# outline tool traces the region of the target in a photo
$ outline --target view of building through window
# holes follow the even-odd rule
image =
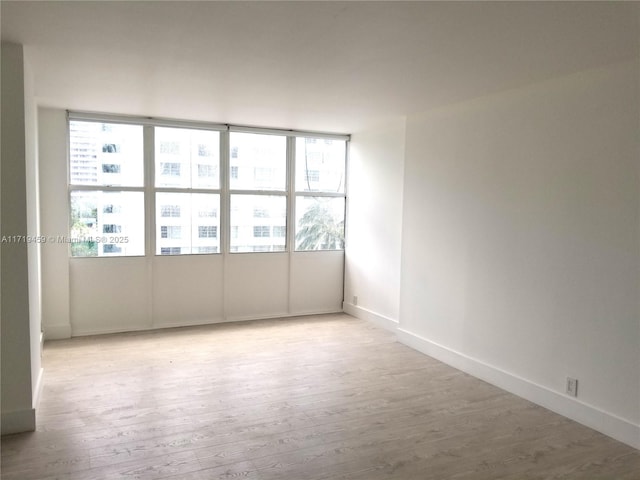
[[[320,139],[304,137],[297,137],[296,142],[295,166],[296,176],[296,191],[305,192],[320,192],[345,193],[345,182],[346,142],[329,139]]]
[[[219,226],[220,194],[201,193],[159,192],[155,196],[156,214],[156,255],[177,254],[219,253],[220,249]]]
[[[286,251],[286,225],[287,209],[286,196],[264,195],[249,195],[231,194],[231,228],[234,233],[230,242],[230,252],[251,252]]]
[[[230,252],[269,252],[286,250],[287,184],[287,136],[236,132],[230,132],[230,173],[231,204],[230,223],[233,233],[230,243]]]
[[[256,131],[222,131],[181,127],[150,126],[70,119],[69,124],[70,220],[71,256],[145,256],[145,245],[150,241],[155,255],[205,254],[255,252],[281,252],[289,250],[339,250],[344,248],[346,143],[344,139],[307,137]],[[144,138],[154,138],[150,158],[145,159]],[[153,165],[153,185],[145,185],[145,169]],[[226,135],[228,151],[221,151],[221,136]],[[152,128],[152,135],[144,137],[144,128]],[[152,225],[152,236],[144,229],[147,224]],[[293,175],[292,182],[288,181],[290,169]],[[291,212],[296,221],[288,221]]]
[[[344,248],[345,188],[346,156],[346,142],[330,139],[299,137],[296,140],[295,164],[296,215],[295,250],[331,250]],[[310,196],[308,192],[314,192],[316,196]]]
[[[155,145],[155,187],[198,188],[219,189],[219,151],[219,132],[181,128],[154,127]]]
[[[71,186],[85,187],[80,190],[70,191],[70,240],[72,256],[109,256],[144,255],[145,250],[144,193],[143,127],[138,125],[113,124],[92,122],[70,121],[69,126],[70,166],[69,170]],[[130,189],[126,191],[120,190],[123,186]]]

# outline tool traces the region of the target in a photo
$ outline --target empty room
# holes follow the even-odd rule
[[[640,478],[640,4],[636,2],[163,1],[1,1],[1,16],[1,474],[2,480],[213,479],[630,479]]]

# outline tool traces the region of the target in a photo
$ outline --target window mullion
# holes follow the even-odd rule
[[[156,251],[156,230],[155,207],[156,198],[155,191],[155,132],[153,126],[145,126],[143,131],[144,139],[144,156],[145,178],[145,204],[146,226],[147,232],[145,249],[148,256],[154,255]]]
[[[219,233],[220,237],[220,249],[222,254],[227,254],[230,250],[230,201],[229,178],[229,159],[230,155],[229,136],[229,132],[225,131],[220,133],[220,185],[220,229]]]
[[[287,138],[287,158],[288,186],[287,190],[288,196],[287,200],[288,204],[287,215],[287,249],[290,253],[295,251],[295,141],[295,137],[291,136]]]

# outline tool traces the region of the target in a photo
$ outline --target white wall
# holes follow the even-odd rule
[[[640,184],[638,174],[639,91],[637,61],[591,70],[407,118],[401,289],[400,338],[412,346],[640,448],[640,310],[637,297],[640,286]],[[576,400],[564,394],[566,376],[579,378],[579,394]]]
[[[44,236],[56,238],[68,236],[68,228],[67,169],[66,162],[67,139],[66,116],[65,111],[39,108],[38,115],[40,192],[41,231]],[[68,338],[71,334],[69,292],[69,273],[68,244],[61,242],[48,241],[41,249],[42,279],[42,325],[46,339]]]
[[[42,251],[43,297],[43,325],[47,339],[83,335],[273,317],[342,311],[343,290],[344,252],[308,252],[213,255],[160,256],[103,258],[69,258],[68,245],[64,243],[48,242]],[[66,117],[64,110],[41,109],[39,116],[42,232],[47,236],[68,236],[67,160]]]
[[[35,426],[34,392],[32,374],[32,341],[30,333],[29,265],[27,245],[26,241],[9,242],[1,246],[1,366],[1,429],[3,434],[32,430]],[[25,130],[25,98],[31,106],[30,91],[25,96],[25,83],[23,50],[22,46],[2,43],[2,61],[1,97],[1,128],[2,184],[0,189],[2,213],[1,235],[5,237],[26,236],[28,232],[27,217],[27,184],[25,175],[27,152],[29,156],[29,163],[33,166],[33,148],[26,148],[26,141],[33,141],[32,116],[28,115],[29,125],[28,134]],[[39,372],[39,346],[33,354],[35,372]]]
[[[153,261],[153,285],[152,314],[154,326],[173,326],[178,325],[208,323],[212,321],[220,321],[224,319],[224,309],[223,297],[224,293],[223,260],[220,255],[205,255],[201,256],[164,256],[156,257]]]
[[[25,52],[24,70],[25,74],[25,165],[27,204],[27,233],[32,237],[40,237],[39,185],[38,162],[39,164],[37,130],[37,107],[34,95],[33,73]],[[42,337],[41,252],[42,243],[36,241],[28,243],[29,312],[31,361],[32,400],[32,405],[36,409],[42,386],[42,376],[43,372],[41,359]]]
[[[290,268],[289,311],[297,314],[328,313],[342,311],[344,284],[344,271],[345,253],[340,251],[322,252],[299,252],[292,254]]]
[[[367,131],[354,133],[351,140],[348,178],[349,188],[345,280],[345,311],[362,318],[366,318],[392,328],[399,321],[401,234],[402,226],[402,198],[404,171],[405,118],[399,118]],[[357,306],[353,301],[357,296]]]

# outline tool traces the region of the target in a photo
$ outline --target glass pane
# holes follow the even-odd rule
[[[214,131],[173,128],[155,127],[155,183],[157,187],[212,188],[219,189],[219,132]]]
[[[219,229],[219,211],[220,199],[219,194],[163,193],[156,193],[156,255],[170,255],[216,253],[220,252]]]
[[[78,121],[69,121],[70,146],[70,184],[75,185],[137,186],[143,186],[144,179],[143,166],[143,127],[138,125],[128,125],[92,122]]]
[[[231,252],[255,252],[284,251],[286,247],[286,215],[287,205],[285,196],[259,195],[231,195]]]
[[[137,192],[73,191],[70,198],[71,208],[71,226],[70,233],[71,255],[76,257],[99,256],[129,256],[144,255],[145,251],[144,212],[144,193]]]
[[[273,190],[284,191],[286,187],[286,136],[231,132],[230,137],[230,188],[238,190]]]
[[[344,248],[345,198],[307,197],[297,197],[296,202],[296,250],[340,250]]]
[[[332,192],[343,193],[345,189],[345,174],[346,142],[342,140],[322,139],[298,137],[296,141],[296,191],[315,192]]]

